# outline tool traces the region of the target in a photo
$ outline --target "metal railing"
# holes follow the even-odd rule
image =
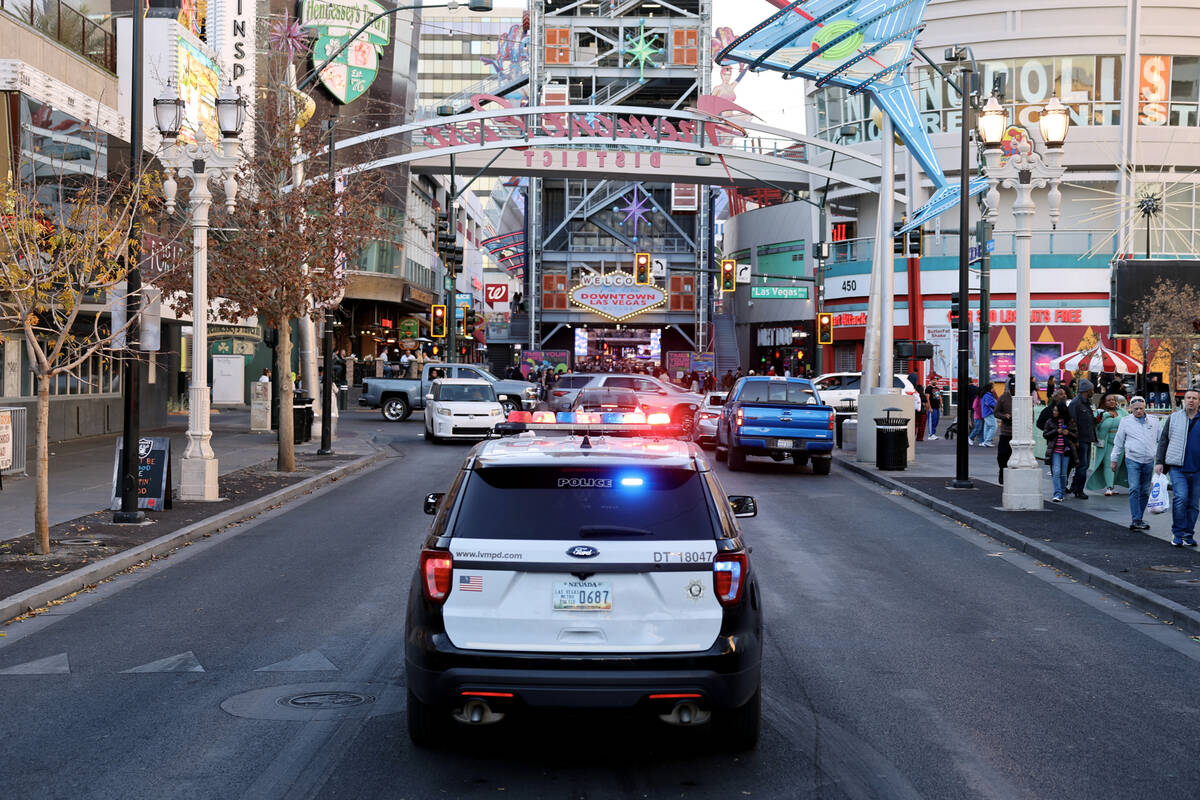
[[[1112,232],[1105,230],[1035,230],[1032,235],[1031,248],[1033,254],[1047,254],[1080,255],[1092,252],[1094,248],[1104,245],[1097,252],[1103,255],[1112,255]],[[831,243],[830,263],[844,263],[872,260],[875,240],[872,236]],[[960,251],[958,233],[936,235],[927,233],[923,238],[922,257],[956,257]],[[1016,247],[1016,233],[1009,231],[992,234],[995,245],[990,255],[1014,255]],[[975,246],[975,238],[972,234],[969,246]]]
[[[116,73],[116,37],[111,28],[100,25],[60,0],[0,0],[0,11],[20,20],[110,72]]]

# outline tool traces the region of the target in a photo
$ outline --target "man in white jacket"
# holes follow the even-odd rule
[[[1149,498],[1154,471],[1154,466],[1161,429],[1159,419],[1147,415],[1145,399],[1140,396],[1134,396],[1129,403],[1130,414],[1120,420],[1111,457],[1111,466],[1115,474],[1123,454],[1127,468],[1129,483],[1129,495],[1131,518],[1130,531],[1148,530],[1151,526],[1142,520]]]

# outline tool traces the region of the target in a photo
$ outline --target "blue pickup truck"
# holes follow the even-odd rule
[[[802,466],[811,459],[814,474],[828,475],[831,470],[835,412],[833,408],[822,403],[811,382],[807,379],[765,376],[749,376],[739,380],[728,394],[717,428],[716,459],[727,462],[731,472],[744,468],[747,456],[767,456],[780,463],[790,456],[797,467]]]

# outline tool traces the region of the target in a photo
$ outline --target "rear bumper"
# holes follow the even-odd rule
[[[796,438],[794,434],[790,438],[785,431],[780,436],[770,435],[738,435],[734,437],[736,445],[749,451],[759,451],[765,453],[797,453],[817,456],[831,454],[834,444],[832,431],[829,431],[829,438],[811,439]],[[777,443],[779,439],[791,439],[792,447],[778,447]]]
[[[696,702],[707,708],[734,708],[745,704],[759,687],[762,643],[762,619],[756,598],[753,603],[748,593],[758,591],[752,582],[741,607],[727,610],[721,630],[713,645],[703,652],[675,653],[536,653],[466,650],[456,647],[444,631],[439,610],[428,604],[418,590],[411,592],[405,651],[407,685],[420,700],[433,705],[450,706],[461,702],[464,691],[512,693],[511,703],[534,707],[629,708],[656,702],[649,695],[686,693],[702,695]]]

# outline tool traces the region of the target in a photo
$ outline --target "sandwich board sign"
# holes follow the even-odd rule
[[[170,439],[166,437],[141,437],[139,441],[137,450],[139,462],[137,484],[137,504],[139,509],[158,511],[172,507],[171,488]],[[116,444],[116,455],[114,465],[112,510],[119,510],[121,506],[121,490],[120,483],[121,471],[122,437],[118,437]]]

